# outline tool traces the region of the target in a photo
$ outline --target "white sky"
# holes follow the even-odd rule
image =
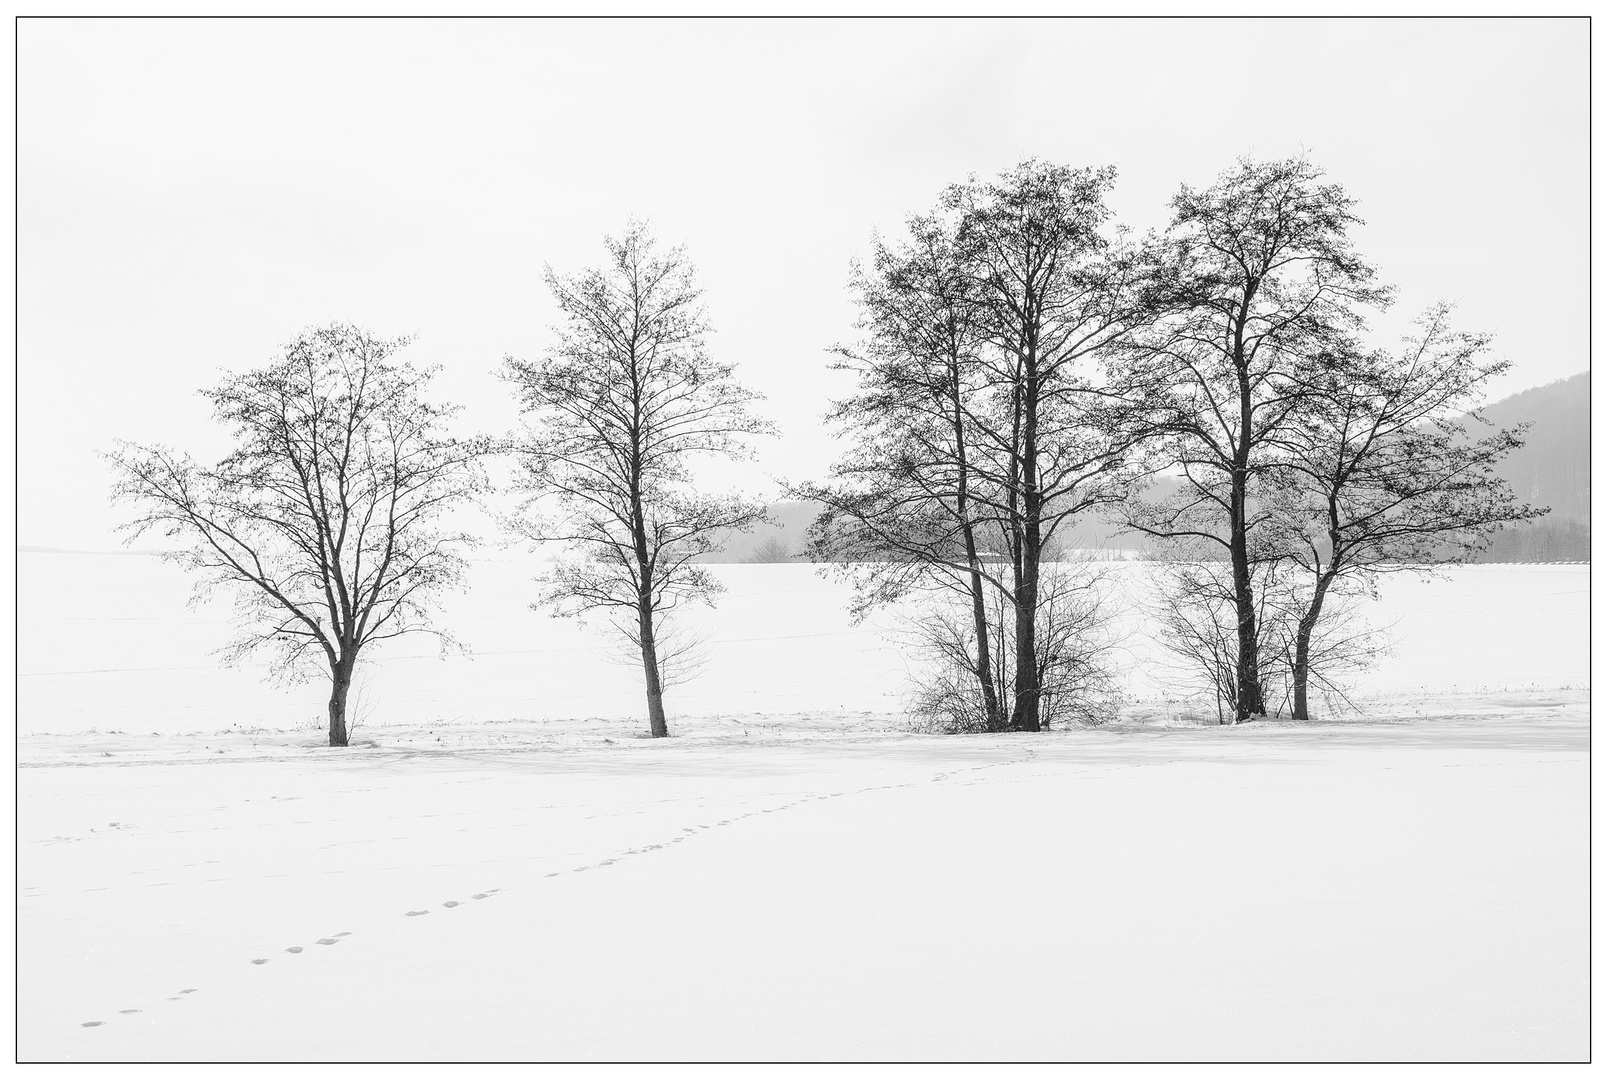
[[[554,317],[540,274],[590,265],[631,214],[650,219],[662,241],[685,244],[705,284],[717,356],[734,361],[784,431],[742,481],[769,497],[762,477],[819,478],[836,453],[818,418],[845,383],[826,372],[831,345],[852,338],[848,261],[969,173],[991,174],[1026,157],[1120,169],[1113,208],[1135,228],[1164,226],[1167,200],[1181,182],[1206,185],[1238,155],[1283,156],[1305,150],[1361,203],[1360,247],[1400,290],[1387,334],[1439,297],[1460,301],[1460,325],[1490,332],[1513,367],[1492,398],[1571,375],[1588,367],[1588,37],[1584,20],[1219,20],[843,21],[172,21],[22,20],[18,32],[18,542],[94,550],[117,547],[107,473],[95,454],[117,438],[162,442],[215,458],[223,446],[198,391],[226,371],[260,365],[300,329],[338,319],[418,340],[409,355],[443,364],[442,396],[467,406],[467,423],[495,434],[515,420],[507,392],[493,374],[504,354],[535,356]]]

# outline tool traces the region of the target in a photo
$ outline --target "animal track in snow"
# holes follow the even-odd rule
[[[298,954],[305,950],[300,946],[287,947],[284,951],[294,954]]]
[[[83,1027],[96,1027],[101,1026],[106,1022],[98,1020],[84,1022],[80,1025]]]
[[[266,958],[256,958],[249,961],[254,965],[264,965],[270,961]]]
[[[323,945],[332,945],[338,943],[338,939],[334,938],[322,938],[317,940],[316,944]]]
[[[405,917],[415,917],[425,915],[429,913],[428,908],[423,910],[411,910],[405,913]]]

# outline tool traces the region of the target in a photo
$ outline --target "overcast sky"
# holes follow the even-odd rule
[[[796,481],[821,476],[835,451],[818,418],[845,385],[826,372],[829,347],[851,339],[854,314],[845,288],[850,260],[969,173],[991,174],[1031,156],[1072,165],[1116,165],[1115,213],[1137,229],[1165,226],[1168,200],[1181,182],[1204,186],[1243,153],[1267,159],[1305,152],[1360,201],[1359,247],[1400,291],[1381,343],[1437,298],[1459,301],[1459,325],[1496,334],[1496,352],[1513,362],[1494,398],[1588,368],[1588,37],[1584,20],[479,21],[23,20],[18,29],[19,542],[82,549],[116,548],[108,475],[95,454],[117,438],[163,442],[215,459],[224,447],[197,389],[265,361],[302,328],[345,319],[385,336],[416,334],[410,356],[444,365],[440,389],[484,432],[509,428],[515,415],[495,372],[503,355],[537,356],[554,319],[541,271],[589,266],[632,214],[650,220],[661,240],[685,245],[705,287],[715,353],[762,393],[783,434],[741,480],[762,496],[765,475]]]

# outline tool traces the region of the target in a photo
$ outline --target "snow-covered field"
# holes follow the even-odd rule
[[[424,643],[402,643],[369,669],[354,748],[320,748],[323,687],[271,688],[258,671],[220,671],[208,654],[227,633],[227,608],[185,609],[183,578],[145,555],[21,554],[19,593],[19,1053],[23,1060],[658,1059],[1582,1059],[1588,1054],[1588,567],[1481,567],[1387,582],[1378,615],[1396,622],[1397,652],[1359,687],[1364,712],[1306,725],[1194,726],[1159,685],[1153,645],[1129,638],[1132,705],[1119,725],[1030,736],[942,737],[909,734],[898,717],[906,663],[875,625],[849,625],[842,590],[797,565],[717,567],[732,591],[702,625],[708,662],[701,679],[672,693],[672,740],[640,739],[639,683],[601,634],[526,611],[532,567],[520,559],[485,560],[442,618],[476,653],[439,661]]]

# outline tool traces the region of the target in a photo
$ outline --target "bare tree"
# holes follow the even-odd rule
[[[1310,581],[1295,635],[1292,676],[1294,716],[1307,719],[1307,683],[1313,664],[1311,641],[1331,589],[1346,579],[1361,579],[1368,588],[1379,574],[1465,561],[1480,551],[1493,533],[1507,524],[1530,520],[1547,512],[1517,502],[1494,468],[1503,456],[1522,445],[1521,430],[1502,430],[1474,439],[1466,425],[1483,423],[1474,406],[1488,380],[1506,371],[1510,364],[1486,358],[1490,337],[1452,331],[1449,306],[1440,303],[1418,320],[1420,333],[1408,338],[1403,353],[1351,353],[1334,359],[1315,385],[1301,423],[1276,436],[1280,454],[1275,498],[1270,499],[1291,558]]]
[[[1041,565],[1057,531],[1075,515],[1122,497],[1121,472],[1135,437],[1112,423],[1126,414],[1110,407],[1127,389],[1109,362],[1142,315],[1140,265],[1125,245],[1101,233],[1109,217],[1103,201],[1114,176],[1110,170],[1076,170],[1029,160],[992,182],[971,181],[949,188],[937,213],[910,221],[910,240],[897,251],[878,246],[873,272],[858,281],[867,345],[844,355],[860,377],[861,393],[838,406],[834,416],[855,440],[826,485],[799,490],[827,507],[812,532],[813,555],[843,561],[860,585],[856,610],[897,599],[913,588],[949,589],[966,597],[971,609],[972,664],[990,731],[1041,729],[1039,642]],[[996,686],[997,666],[988,660],[1002,631],[987,617],[996,593],[1008,601],[1012,687]]]
[[[429,613],[441,590],[461,585],[471,536],[440,529],[442,516],[486,490],[481,460],[489,448],[487,440],[453,438],[444,429],[456,409],[427,400],[432,372],[391,358],[407,339],[380,340],[347,324],[304,332],[269,366],[225,379],[207,392],[218,421],[232,428],[236,449],[214,466],[203,466],[171,448],[120,443],[107,457],[117,477],[113,498],[136,507],[139,515],[125,526],[130,540],[154,528],[189,545],[162,555],[198,574],[197,598],[223,586],[234,590],[243,633],[226,651],[232,660],[273,645],[283,674],[297,677],[322,659],[333,681],[328,707],[330,746],[348,745],[347,701],[359,655],[375,642],[411,633],[430,632],[447,644],[450,636],[430,626]]]
[[[1322,183],[1322,172],[1302,158],[1261,164],[1245,159],[1202,192],[1185,186],[1173,201],[1173,218],[1152,297],[1167,314],[1147,337],[1149,376],[1158,393],[1146,412],[1165,449],[1164,459],[1182,472],[1181,494],[1163,503],[1131,502],[1127,524],[1151,536],[1218,545],[1230,564],[1237,624],[1235,718],[1241,720],[1266,713],[1259,673],[1254,567],[1255,534],[1270,518],[1258,498],[1277,457],[1277,437],[1298,426],[1324,364],[1349,347],[1349,336],[1363,325],[1358,311],[1388,303],[1389,291],[1374,284],[1374,270],[1353,251],[1347,231],[1359,221],[1340,186]]]
[[[506,359],[502,375],[518,392],[528,422],[510,444],[520,463],[519,488],[528,496],[521,516],[509,524],[529,539],[565,543],[571,555],[552,572],[539,605],[569,616],[599,609],[627,614],[645,674],[649,727],[654,738],[668,735],[657,636],[659,621],[678,605],[693,600],[711,602],[720,586],[694,559],[712,550],[720,536],[750,528],[764,518],[763,507],[734,496],[711,496],[695,490],[690,465],[698,455],[739,459],[751,454],[741,436],[773,433],[773,427],[748,411],[759,396],[736,382],[732,365],[714,361],[703,344],[709,329],[689,260],[679,247],[659,254],[645,224],[632,221],[621,239],[606,239],[607,263],[565,278],[548,269],[545,278],[563,317],[556,344],[537,362]],[[551,517],[534,513],[549,498],[554,505]]]
[[[1118,233],[1106,235],[1110,214],[1104,200],[1114,182],[1114,169],[1074,169],[1029,160],[988,183],[973,181],[951,187],[944,202],[959,216],[958,242],[978,295],[980,329],[990,348],[984,351],[992,407],[977,427],[981,466],[1009,552],[1014,644],[1012,730],[1035,731],[1041,728],[1038,631],[1041,566],[1057,531],[1079,515],[1126,497],[1126,473],[1138,433],[1124,422],[1142,384],[1121,361],[1133,332],[1150,320],[1145,288],[1149,267]]]
[[[795,554],[785,540],[778,536],[769,536],[758,543],[745,562],[753,564],[769,564],[790,562]]]

